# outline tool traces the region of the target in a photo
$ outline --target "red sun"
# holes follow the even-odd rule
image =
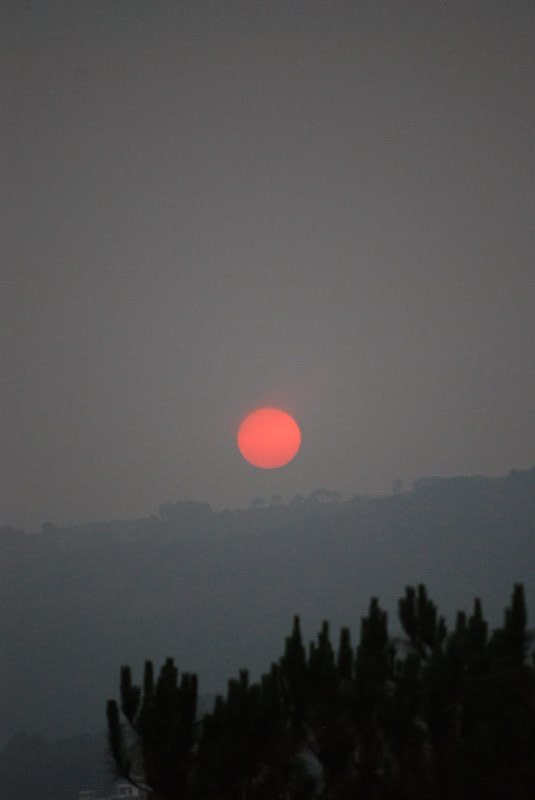
[[[279,468],[290,462],[298,452],[301,444],[301,433],[299,427],[293,418],[286,412],[276,408],[261,408],[248,415],[240,424],[237,436],[238,447],[245,460],[257,467],[267,469]]]

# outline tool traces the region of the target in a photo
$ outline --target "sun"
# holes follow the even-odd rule
[[[289,463],[297,454],[301,445],[301,432],[299,426],[290,414],[278,408],[261,408],[254,411],[244,418],[239,427],[237,435],[237,442],[239,450],[244,459],[254,466],[264,469],[273,469],[282,467]]]

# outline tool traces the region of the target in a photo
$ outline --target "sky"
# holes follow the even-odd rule
[[[535,285],[534,254],[535,3],[399,1],[319,2],[194,2],[7,0],[2,9],[2,202],[0,484],[0,523],[35,529],[45,520],[60,524],[151,515],[164,500],[208,501],[216,509],[249,505],[252,497],[279,494],[286,500],[324,486],[343,495],[390,493],[394,480],[465,474],[499,475],[535,464]],[[291,464],[279,470],[259,470],[244,462],[235,444],[238,425],[247,412],[264,405],[279,406],[294,415],[302,430],[302,450]]]

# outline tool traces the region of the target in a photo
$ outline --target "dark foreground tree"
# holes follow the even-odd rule
[[[194,747],[196,740],[197,679],[195,675],[184,674],[179,684],[177,670],[172,659],[167,659],[155,684],[152,662],[146,661],[142,688],[132,684],[130,667],[121,668],[120,701],[121,720],[118,704],[113,700],[107,702],[107,715],[110,750],[120,777],[124,777],[138,787],[151,791],[155,797],[186,797],[191,789],[195,760]]]
[[[316,641],[305,648],[297,616],[281,658],[258,683],[251,683],[245,670],[229,683],[226,697],[217,697],[214,709],[201,720],[196,719],[197,681],[194,675],[179,676],[171,658],[166,661],[155,683],[151,662],[146,662],[143,686],[134,686],[128,666],[121,669],[121,702],[109,701],[107,709],[110,750],[119,775],[148,790],[154,800],[300,800],[311,798],[367,800],[531,800],[535,795],[535,669],[529,654],[526,607],[522,586],[516,585],[501,628],[490,634],[478,598],[469,617],[460,611],[450,634],[423,586],[408,588],[399,603],[399,618],[407,639],[389,639],[386,614],[375,597],[361,622],[359,644],[353,649],[348,628],[342,629],[337,649],[331,645],[328,623],[324,622]]]

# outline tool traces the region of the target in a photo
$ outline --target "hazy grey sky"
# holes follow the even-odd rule
[[[424,475],[499,474],[534,464],[535,308],[534,226],[535,2],[520,2],[312,2],[13,1],[2,3],[4,230],[0,310],[2,322],[1,523],[35,527],[46,519],[58,523],[151,514],[163,500],[200,499],[218,508],[247,504],[254,495],[306,493],[322,485],[344,494],[389,491],[396,477],[409,481]],[[293,413],[302,427],[303,447],[295,462],[280,471],[260,471],[247,465],[236,450],[235,433],[242,415],[262,404],[277,404]]]

